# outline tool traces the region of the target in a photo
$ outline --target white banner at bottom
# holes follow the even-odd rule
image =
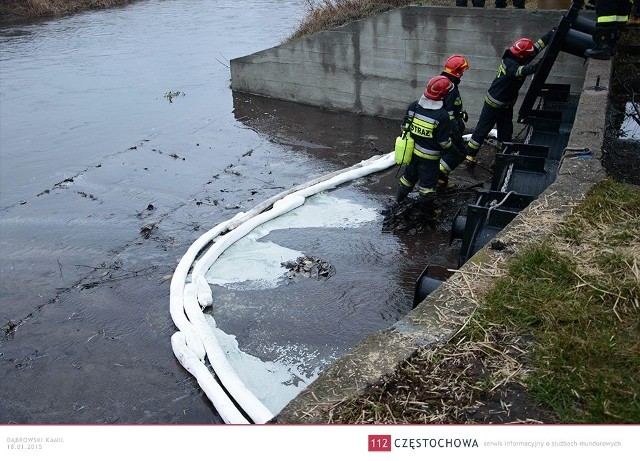
[[[635,459],[640,450],[640,425],[409,425],[405,426],[363,425],[268,425],[42,425],[0,425],[0,459],[15,460],[47,460],[54,459],[77,460],[151,459],[160,460],[242,460],[263,459],[272,454],[280,459],[323,460],[414,460],[435,459],[458,460],[541,459],[620,460]]]

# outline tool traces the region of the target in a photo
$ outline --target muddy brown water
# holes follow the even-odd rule
[[[296,184],[391,150],[399,121],[362,117],[230,92],[227,60],[279,43],[302,16],[304,1],[216,2],[202,0],[187,3],[154,1],[32,24],[15,24],[0,28],[1,87],[0,129],[0,294],[2,334],[0,338],[0,423],[218,423],[222,421],[194,380],[175,359],[169,341],[176,328],[169,315],[169,282],[177,263],[190,245],[209,228]],[[274,238],[294,243],[303,251],[328,260],[337,268],[330,285],[309,280],[289,285],[289,291],[242,292],[242,305],[272,306],[290,297],[302,307],[294,319],[255,310],[245,316],[220,315],[217,319],[226,332],[236,335],[241,346],[259,355],[286,335],[330,358],[347,350],[368,334],[393,324],[410,310],[415,280],[427,264],[456,265],[458,247],[448,245],[448,217],[470,197],[451,199],[441,224],[431,232],[381,232],[381,219],[358,229],[275,233]],[[351,200],[362,200],[383,210],[393,197],[399,171],[394,168],[340,188],[336,193]]]

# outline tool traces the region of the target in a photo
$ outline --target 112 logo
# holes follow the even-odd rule
[[[391,451],[391,435],[368,435],[368,451]]]

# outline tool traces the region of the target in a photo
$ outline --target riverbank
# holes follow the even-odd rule
[[[287,40],[303,37],[316,32],[337,26],[394,8],[412,4],[455,6],[455,0],[348,0],[320,1],[309,0],[307,4],[308,10],[306,16],[298,28]],[[3,0],[0,4],[0,23],[48,17],[62,16],[83,11],[110,8],[133,3],[140,0]],[[552,5],[568,3],[562,0],[527,0],[526,8],[537,9],[542,2],[544,8],[546,4]],[[486,7],[494,7],[489,1]]]
[[[609,178],[597,185],[566,221],[548,238],[527,248],[505,268],[497,268],[491,275],[500,279],[488,292],[469,292],[479,305],[462,328],[441,347],[423,348],[389,375],[369,387],[363,394],[340,403],[327,412],[327,422],[338,423],[413,424],[436,423],[576,423],[607,424],[640,422],[640,361],[638,332],[640,289],[640,243],[635,228],[640,217],[640,188],[620,183]]]
[[[4,23],[19,20],[61,16],[88,10],[102,9],[120,6],[132,3],[139,0],[3,0],[0,4],[0,22]]]
[[[409,5],[427,5],[456,7],[456,0],[332,0],[324,0],[320,1],[308,0],[308,12],[298,28],[287,40],[292,40],[301,38],[321,31],[341,26],[349,22],[358,20],[393,9]],[[566,0],[527,0],[526,9],[567,9],[571,1]],[[494,2],[490,1],[485,3],[485,8],[494,8]],[[506,8],[513,8],[511,3]]]

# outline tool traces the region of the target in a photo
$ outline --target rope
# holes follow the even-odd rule
[[[491,211],[499,207],[505,203],[508,198],[515,191],[511,190],[505,196],[500,202],[495,204],[490,207],[489,208],[487,212],[486,220],[488,222]]]

